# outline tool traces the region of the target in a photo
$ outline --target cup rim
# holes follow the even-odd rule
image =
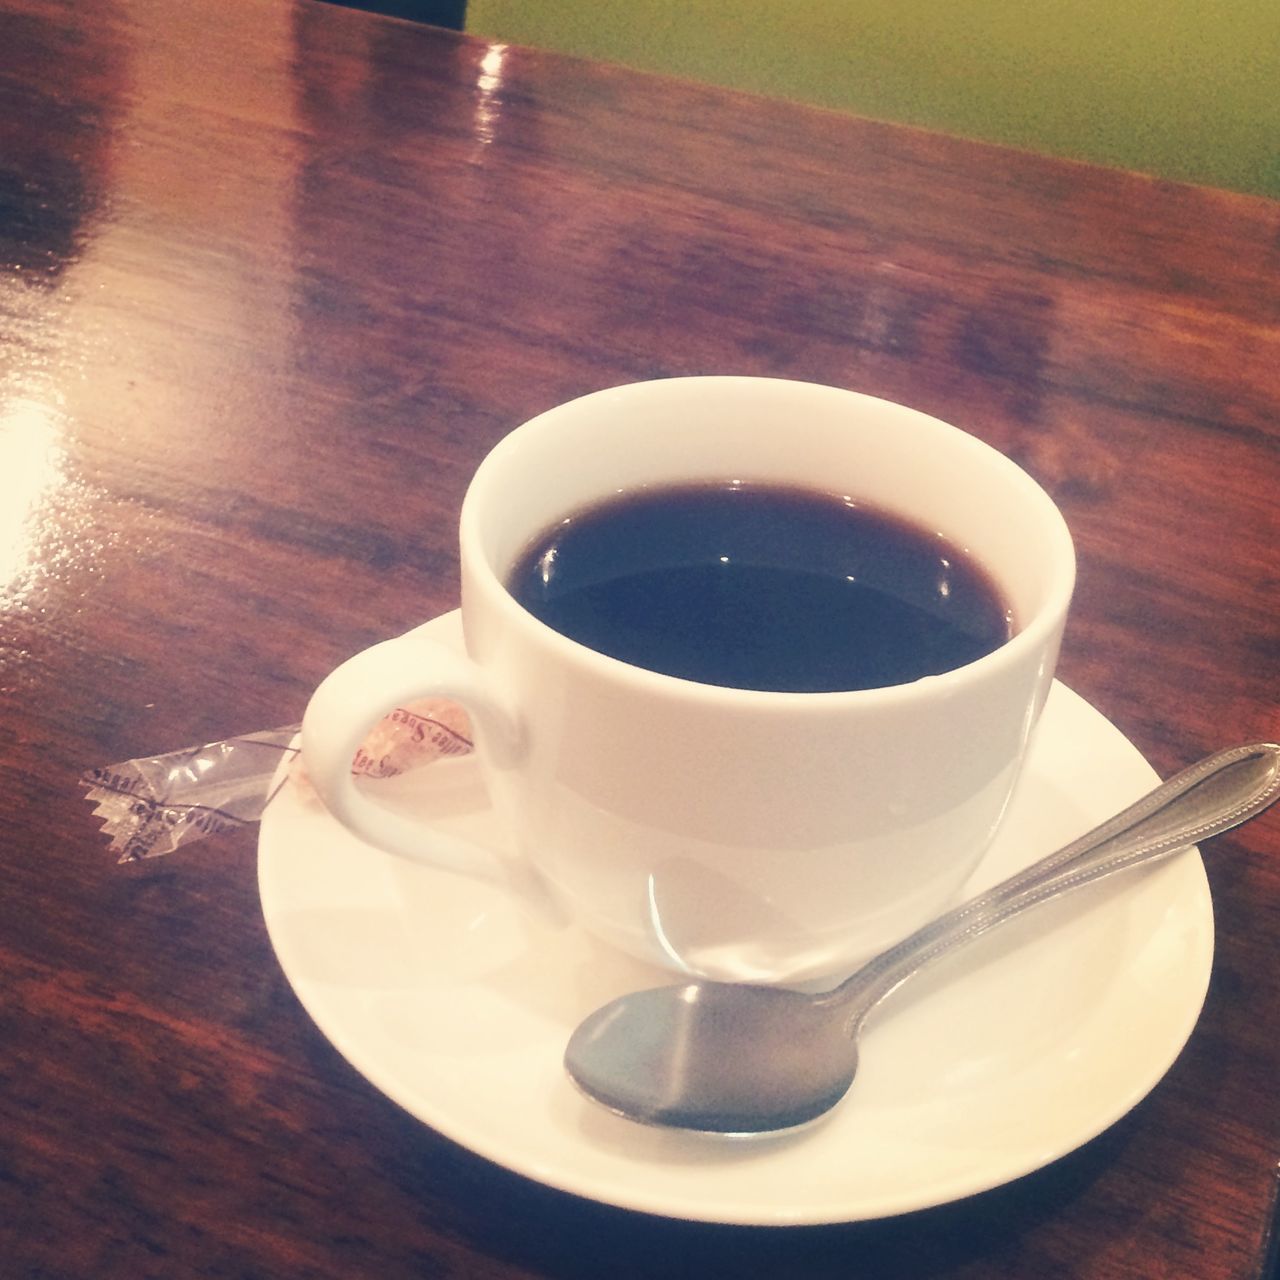
[[[587,393],[533,416],[504,436],[481,462],[464,496],[459,522],[463,585],[483,591],[508,627],[525,629],[550,653],[639,694],[693,700],[713,707],[733,705],[760,710],[775,708],[792,713],[802,709],[825,712],[844,707],[885,708],[925,697],[933,698],[997,676],[1042,650],[1064,623],[1075,585],[1076,555],[1070,531],[1056,503],[1034,477],[1000,450],[961,428],[906,405],[845,388],[798,380],[734,375],[695,375],[627,383]],[[483,478],[522,434],[540,429],[537,424],[583,402],[656,385],[674,383],[770,383],[838,391],[862,401],[908,410],[963,435],[1022,486],[1031,490],[1044,510],[1054,553],[1052,576],[1040,607],[1013,636],[989,653],[962,666],[910,682],[867,689],[814,691],[763,690],[705,683],[644,668],[600,652],[553,629],[521,606],[481,549],[476,505]]]

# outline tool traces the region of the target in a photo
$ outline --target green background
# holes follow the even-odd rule
[[[1280,0],[809,0],[468,0],[466,28],[490,39],[550,48],[1033,150],[1128,168],[1187,181],[1280,197]]]

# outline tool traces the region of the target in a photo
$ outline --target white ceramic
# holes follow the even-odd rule
[[[460,531],[465,657],[442,648],[421,628],[344,662],[317,690],[303,719],[303,752],[317,788],[337,818],[374,845],[404,855],[508,880],[530,866],[572,918],[635,957],[725,979],[796,980],[837,973],[889,945],[944,909],[987,848],[1008,802],[1033,724],[1049,688],[1074,579],[1073,545],[1059,512],[1045,493],[1009,459],[962,431],[910,409],[843,390],[772,379],[720,377],[662,380],[601,391],[544,413],[503,439],[478,469],[463,503]],[[503,580],[528,541],[562,517],[621,489],[698,478],[764,480],[809,486],[887,507],[951,538],[987,566],[1012,606],[1018,632],[1001,649],[959,670],[894,688],[842,693],[766,693],[702,685],[639,669],[591,651],[547,628],[512,600]],[[470,709],[493,803],[516,844],[512,861],[450,843],[368,799],[350,776],[349,761],[374,720],[398,702],[434,694],[454,697]]]
[[[259,877],[265,920],[284,972],[317,1026],[360,1073],[414,1117],[482,1156],[545,1184],[625,1208],[695,1220],[783,1225],[867,1219],[941,1204],[1027,1174],[1092,1138],[1138,1102],[1162,1078],[1194,1027],[1208,983],[1213,949],[1212,907],[1199,855],[1093,887],[991,935],[906,987],[868,1029],[853,1091],[824,1121],[796,1135],[746,1143],[644,1128],[603,1112],[578,1094],[561,1068],[564,1045],[582,1016],[614,996],[663,981],[663,974],[596,942],[580,928],[549,928],[490,886],[377,853],[346,832],[302,789],[286,786],[261,824]],[[965,890],[977,892],[1077,835],[1150,789],[1156,775],[1114,727],[1069,690],[1055,684],[1004,827]],[[381,784],[399,807],[461,838],[503,840],[472,761],[465,758],[431,766],[416,784],[401,778]]]

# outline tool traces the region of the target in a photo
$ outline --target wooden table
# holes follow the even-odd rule
[[[962,425],[1013,455],[1054,493],[1075,532],[1082,570],[1060,673],[1166,774],[1221,744],[1276,736],[1280,573],[1280,205],[1006,151],[462,37],[302,0],[0,0],[0,847],[0,1273],[18,1277],[837,1276],[1244,1278],[1258,1276],[1280,1154],[1280,821],[1274,813],[1206,849],[1219,933],[1213,981],[1199,1028],[1163,1083],[1112,1130],[1038,1173],[973,1199],[894,1220],[803,1229],[742,1228],[664,1220],[580,1200],[493,1166],[408,1117],[350,1068],[307,1018],[276,963],[259,908],[253,827],[136,865],[116,866],[76,784],[83,769],[296,720],[312,687],[344,656],[455,604],[455,515],[470,472],[498,437],[539,410],[600,386],[664,375],[739,371],[829,382],[903,401]]]

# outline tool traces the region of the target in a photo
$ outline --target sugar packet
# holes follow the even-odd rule
[[[296,741],[300,725],[292,724],[154,756],[93,768],[79,778],[121,864],[161,856],[198,840],[258,822],[276,791],[287,782],[308,786]],[[442,699],[424,699],[394,708],[374,726],[352,761],[352,774],[386,779],[444,758],[468,754],[473,748],[471,727],[464,709]]]

